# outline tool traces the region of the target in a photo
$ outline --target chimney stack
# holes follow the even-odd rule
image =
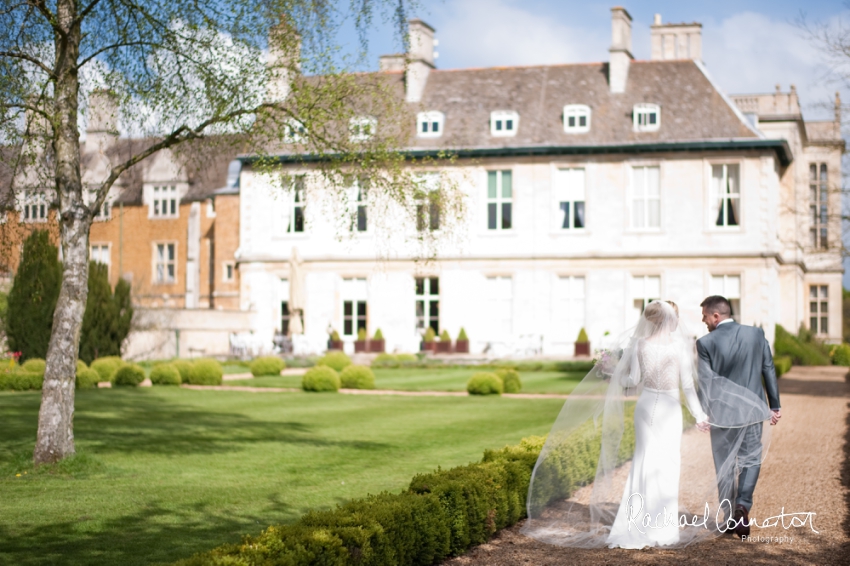
[[[651,60],[671,60],[682,59],[701,60],[701,23],[662,24],[660,14],[655,14],[654,22],[651,28]]]
[[[612,15],[612,44],[609,50],[610,55],[609,70],[609,85],[611,93],[621,93],[625,92],[630,63],[633,58],[631,51],[632,44],[631,35],[631,25],[632,19],[628,12],[622,7],[615,7],[611,9]]]
[[[281,102],[286,99],[291,91],[291,81],[300,73],[301,37],[297,30],[288,23],[285,16],[282,16],[280,23],[270,28],[269,33],[269,53],[268,57],[269,81],[267,96],[268,102]]]
[[[112,144],[118,136],[118,101],[115,93],[101,89],[91,91],[87,102],[88,122],[86,130],[86,145],[90,148],[96,148],[101,151],[106,147]]]
[[[383,72],[400,71],[404,71],[405,59],[405,54],[392,54],[390,55],[384,55],[379,57],[379,70]]]
[[[419,19],[411,19],[409,23],[409,60],[405,80],[406,102],[417,102],[421,100],[430,70],[435,68],[435,55],[434,50],[435,42],[434,35],[435,31],[431,26]]]

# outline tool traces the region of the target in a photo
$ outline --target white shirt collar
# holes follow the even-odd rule
[[[716,325],[719,326],[725,323],[733,322],[733,320],[732,318],[728,318],[721,321]]]

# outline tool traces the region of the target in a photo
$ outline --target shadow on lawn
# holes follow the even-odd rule
[[[271,494],[268,506],[261,515],[244,515],[201,505],[180,509],[164,507],[155,501],[149,502],[135,513],[95,524],[96,517],[80,517],[75,521],[56,522],[12,533],[0,524],[0,563],[27,566],[44,565],[116,565],[129,566],[172,562],[225,543],[237,543],[246,532],[255,535],[270,525],[295,520],[301,513]]]
[[[312,425],[294,421],[258,419],[244,413],[229,411],[223,408],[207,408],[136,391],[111,391],[104,395],[91,392],[77,396],[74,426],[75,438],[91,454],[124,453],[145,453],[169,455],[208,454],[240,450],[245,444],[266,443],[302,444],[319,447],[344,447],[362,450],[377,450],[389,447],[386,443],[352,440],[340,441],[318,437]],[[0,396],[0,425],[4,429],[0,434],[0,454],[17,451],[35,442],[40,395],[35,394],[18,394],[13,398]]]

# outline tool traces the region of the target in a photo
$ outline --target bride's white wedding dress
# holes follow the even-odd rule
[[[643,382],[642,391],[637,401],[634,414],[635,450],[619,509],[606,541],[610,548],[616,547],[637,549],[650,546],[675,544],[679,542],[678,509],[681,441],[683,425],[679,389],[681,383],[689,410],[698,422],[706,421],[707,417],[701,408],[694,385],[692,366],[684,357],[682,345],[676,340],[663,340],[655,341],[651,338],[640,340],[633,350],[630,370],[624,386],[631,387]]]

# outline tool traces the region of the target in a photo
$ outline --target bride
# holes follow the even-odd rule
[[[714,462],[708,431],[714,425],[732,429],[729,441],[740,446],[746,425],[770,418],[766,402],[702,365],[697,368],[694,337],[679,320],[678,307],[672,302],[654,301],[648,304],[637,326],[612,349],[600,352],[596,364],[568,397],[542,449],[531,478],[527,501],[528,519],[520,531],[527,536],[556,545],[590,548],[606,546],[637,549],[650,546],[679,547],[720,535],[729,530],[730,502],[717,498],[733,486],[724,485],[725,478],[738,478],[736,471],[747,457],[761,459],[765,453],[730,457],[724,462]],[[684,431],[683,410],[697,426]]]

